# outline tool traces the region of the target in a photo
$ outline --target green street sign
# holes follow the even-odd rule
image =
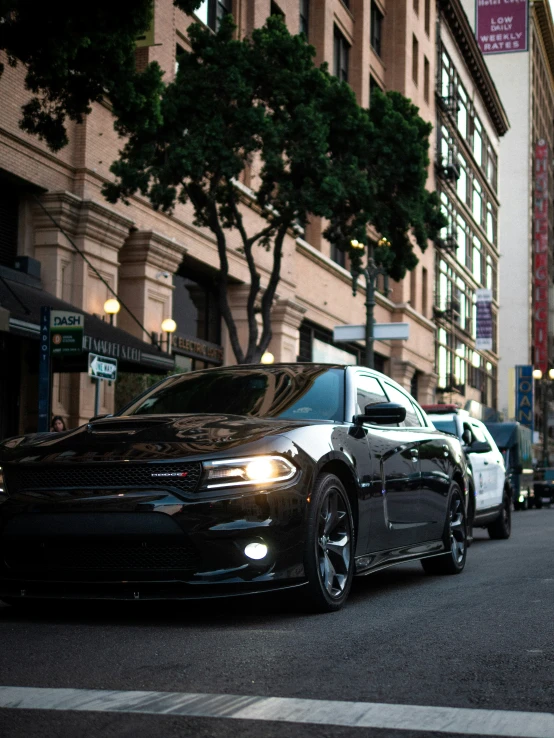
[[[90,352],[88,359],[88,373],[92,378],[115,381],[117,377],[117,359],[94,354]]]
[[[80,313],[75,313],[67,311],[55,310],[50,310],[50,343],[52,355],[60,355],[82,353],[83,349],[84,319],[84,315]]]

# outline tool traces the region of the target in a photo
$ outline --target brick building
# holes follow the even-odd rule
[[[219,264],[212,234],[194,226],[190,206],[178,206],[171,217],[154,211],[142,197],[132,197],[130,205],[109,205],[100,194],[120,144],[113,130],[109,105],[97,103],[82,125],[69,125],[69,145],[56,155],[19,129],[20,107],[26,100],[23,69],[6,67],[0,82],[0,187],[3,203],[0,209],[0,278],[0,397],[3,418],[0,436],[36,427],[36,380],[38,345],[37,305],[71,305],[87,314],[88,346],[102,352],[126,350],[125,372],[165,372],[169,356],[152,344],[152,334],[159,336],[163,319],[172,315],[178,324],[173,344],[177,366],[185,370],[235,361],[216,306],[214,279]],[[423,118],[435,124],[436,8],[432,0],[255,0],[205,0],[196,16],[213,28],[224,13],[233,12],[242,35],[263,24],[270,13],[282,13],[291,32],[305,31],[317,51],[317,63],[328,61],[330,70],[350,83],[361,105],[368,106],[372,88],[396,89],[412,99]],[[278,361],[312,360],[359,362],[363,352],[362,344],[333,344],[333,326],[365,321],[364,289],[354,299],[343,253],[335,252],[322,236],[322,223],[315,218],[300,237],[290,233],[285,244],[281,282],[273,314],[273,338],[269,349]],[[409,342],[376,342],[376,366],[410,389],[421,402],[433,402],[436,383],[433,305],[434,248],[430,245],[414,271],[401,283],[395,283],[389,296],[377,293],[376,322],[405,321],[411,325]],[[155,0],[154,45],[137,49],[138,64],[157,59],[169,79],[175,72],[179,49],[187,49],[187,28],[192,20],[173,7],[171,0]],[[63,415],[71,426],[82,423],[94,413],[94,388],[82,364],[54,374],[52,412]],[[231,306],[244,336],[247,269],[242,254],[230,248]],[[109,293],[108,284],[130,310],[122,309],[111,327],[102,310]],[[99,411],[114,411],[115,388],[104,382]],[[262,281],[268,278],[269,263],[260,255]],[[430,166],[428,187],[435,188],[435,168]]]

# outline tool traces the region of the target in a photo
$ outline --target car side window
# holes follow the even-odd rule
[[[381,385],[377,379],[368,375],[359,374],[356,376],[357,396],[357,401],[356,414],[363,414],[364,409],[367,405],[385,402],[389,401]]]
[[[391,402],[400,404],[406,408],[406,419],[399,425],[406,427],[421,427],[422,423],[417,414],[415,407],[409,397],[388,383],[385,383],[385,389]]]
[[[481,428],[476,423],[471,423],[471,430],[475,441],[482,443],[488,442],[486,437]]]

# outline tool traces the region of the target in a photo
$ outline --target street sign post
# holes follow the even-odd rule
[[[403,322],[398,322],[394,323],[373,323],[373,336],[375,340],[408,340],[409,336],[409,323]],[[335,342],[365,341],[366,325],[343,325],[334,327],[333,338]]]
[[[50,332],[51,309],[45,306],[41,306],[40,327],[39,381],[38,396],[38,417],[37,430],[40,432],[48,432],[50,429],[50,409],[51,387]]]
[[[95,354],[89,352],[88,363],[88,373],[95,381],[95,391],[94,414],[95,416],[99,415],[100,401],[100,383],[102,380],[115,381],[117,378],[117,367],[118,363],[116,358],[108,357]]]

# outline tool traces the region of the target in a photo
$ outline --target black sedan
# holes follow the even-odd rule
[[[0,597],[7,602],[33,598],[194,599],[298,588],[297,595],[317,611],[336,611],[347,599],[353,578],[396,563],[419,559],[428,573],[457,574],[464,569],[466,554],[466,465],[459,440],[436,431],[417,403],[397,384],[382,374],[364,368],[311,364],[279,364],[268,366],[236,366],[168,377],[113,417],[98,418],[73,431],[12,438],[0,444]]]

